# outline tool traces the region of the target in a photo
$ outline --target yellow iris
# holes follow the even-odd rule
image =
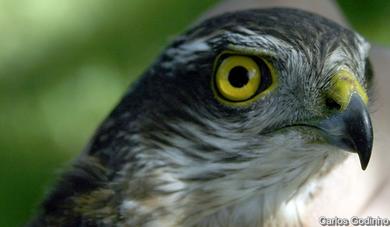
[[[261,79],[261,73],[258,65],[252,58],[244,56],[230,56],[223,60],[218,69],[215,76],[216,83],[219,93],[227,99],[233,101],[243,101],[248,99],[254,96],[260,85]]]

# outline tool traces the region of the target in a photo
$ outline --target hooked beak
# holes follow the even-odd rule
[[[359,156],[362,169],[366,169],[370,159],[373,143],[373,129],[369,113],[367,108],[368,98],[366,93],[354,75],[350,72],[346,70],[342,70],[334,76],[332,80],[332,86],[328,95],[328,97],[338,104],[340,108],[331,116],[317,123],[316,126],[323,132],[326,139],[332,144],[349,151],[356,152]]]
[[[320,122],[317,126],[319,128],[324,132],[325,136],[330,143],[348,151],[355,152],[359,155],[362,170],[366,169],[370,159],[373,142],[373,131],[370,117],[366,106],[361,98],[358,94],[353,94],[348,105],[343,112],[338,113]]]

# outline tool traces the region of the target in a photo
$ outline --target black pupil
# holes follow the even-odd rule
[[[230,83],[233,87],[240,88],[247,84],[249,82],[249,78],[248,71],[245,67],[240,66],[236,66],[230,70],[228,77],[228,79]]]

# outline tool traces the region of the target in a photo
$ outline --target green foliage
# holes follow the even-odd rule
[[[115,104],[131,82],[148,66],[169,40],[194,21],[196,17],[218,0],[181,1],[177,0],[128,0],[116,1],[88,0],[80,1],[74,0],[60,1],[38,0],[0,0],[0,190],[0,226],[21,226],[35,210],[36,205],[42,198],[46,189],[56,176],[57,172],[68,165],[69,161],[83,149],[94,130]],[[356,28],[372,39],[389,43],[390,39],[388,24],[390,11],[388,2],[380,1],[386,4],[384,8],[378,1],[360,1],[339,1]]]
[[[371,41],[385,45],[389,45],[390,41],[390,31],[389,27],[390,17],[390,1],[382,0],[339,0],[337,1],[343,10],[344,13],[354,28],[362,34]]]

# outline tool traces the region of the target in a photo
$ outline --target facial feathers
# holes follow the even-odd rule
[[[293,9],[273,8],[228,13],[202,22],[175,39],[146,71],[139,81],[133,84],[120,102],[98,129],[90,144],[65,174],[43,204],[42,211],[31,226],[248,226],[262,226],[268,224],[298,225],[308,193],[317,183],[318,176],[328,171],[346,157],[347,153],[328,143],[318,130],[301,124],[324,118],[330,115],[324,96],[329,88],[332,75],[342,68],[348,68],[366,90],[369,86],[366,64],[369,46],[361,36],[326,19],[313,14]],[[267,87],[275,83],[275,88],[262,95],[268,88],[254,90],[254,96],[241,105],[221,97],[215,85],[216,70],[226,58],[236,55],[254,57],[256,62],[263,61],[272,77]]]

